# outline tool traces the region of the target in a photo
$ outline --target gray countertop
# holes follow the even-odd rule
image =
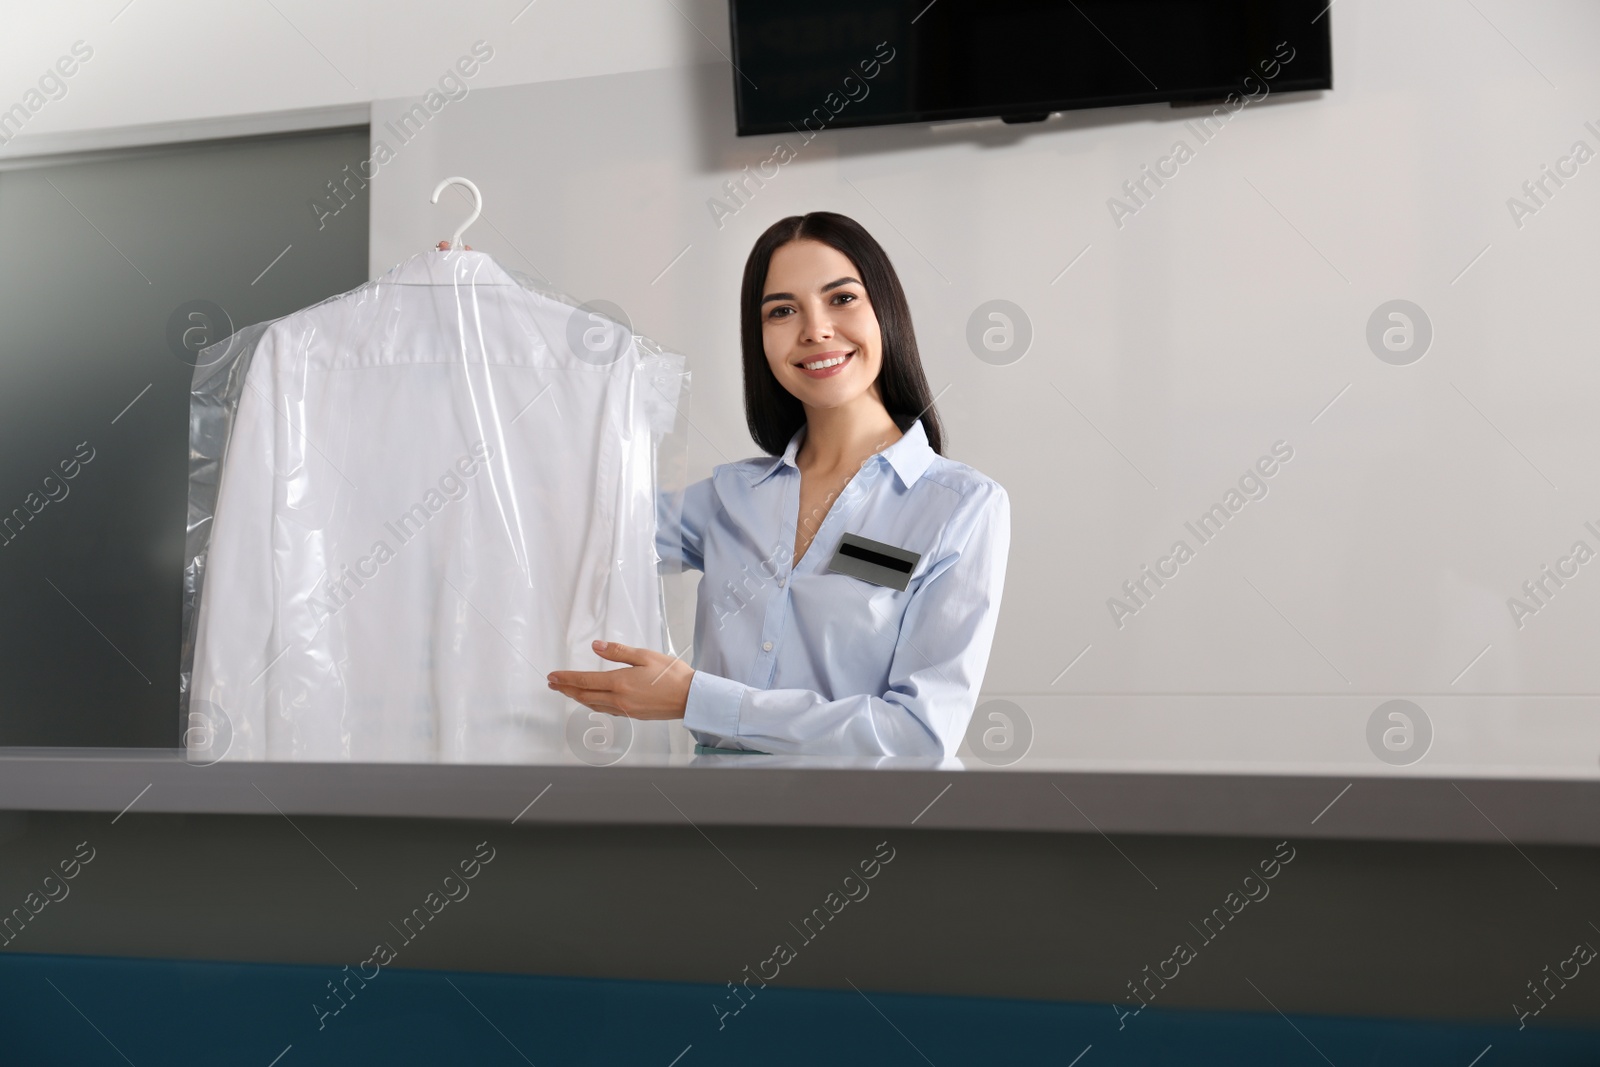
[[[679,757],[605,767],[571,765],[353,764],[274,762],[190,766],[176,753],[157,750],[0,750],[0,810],[141,812],[444,818],[551,824],[659,824],[863,827],[1299,837],[1600,845],[1600,778],[1427,774],[1345,773],[1333,767],[1312,773],[1174,772],[1039,765],[1001,769],[959,760],[814,761],[760,756]]]

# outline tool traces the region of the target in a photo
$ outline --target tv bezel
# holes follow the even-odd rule
[[[1070,111],[1166,103],[1174,107],[1195,106],[1224,101],[1228,94],[1242,90],[1238,83],[1220,85],[1040,101],[1000,111],[992,107],[955,108],[906,112],[890,116],[835,116],[825,129],[839,129],[955,122],[997,118],[1010,123],[1042,122],[1055,114]],[[731,62],[733,69],[736,137],[798,132],[796,127],[788,122],[751,123],[746,116],[740,64],[739,5],[758,0],[729,0]],[[1325,77],[1273,79],[1272,87],[1275,94],[1333,90],[1331,11],[1325,10],[1313,23],[1317,43],[1327,57]]]

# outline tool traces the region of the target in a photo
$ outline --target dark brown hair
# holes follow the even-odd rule
[[[776,380],[766,358],[762,329],[762,300],[771,257],[778,248],[795,240],[814,240],[834,248],[854,262],[881,329],[882,359],[877,384],[884,406],[903,433],[920,417],[931,449],[942,456],[942,429],[922,367],[906,297],[892,264],[880,244],[854,219],[830,211],[783,218],[766,230],[755,243],[744,269],[741,296],[741,339],[747,425],[755,442],[770,455],[780,455],[806,420],[802,403]]]

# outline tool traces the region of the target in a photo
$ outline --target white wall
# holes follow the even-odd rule
[[[1600,563],[1587,568],[1518,631],[1505,601],[1579,537],[1599,551],[1600,483],[1587,459],[1600,438],[1590,409],[1600,378],[1590,341],[1600,163],[1587,168],[1519,231],[1504,201],[1581,137],[1600,150],[1600,95],[1589,54],[1600,37],[1595,9],[1555,3],[1530,13],[1504,5],[1345,3],[1333,9],[1336,91],[1249,106],[1119,230],[1106,204],[1124,181],[1168,152],[1192,113],[1157,107],[1081,113],[1037,127],[891,128],[827,133],[810,144],[720,229],[705,203],[732,174],[771,155],[777,138],[734,139],[730,72],[723,62],[500,89],[449,107],[379,175],[372,200],[375,270],[450,233],[461,206],[429,207],[425,195],[439,176],[462,172],[482,184],[489,206],[472,242],[584,299],[606,297],[627,309],[637,328],[690,353],[695,365],[691,469],[754,453],[740,410],[736,309],[738,272],[756,233],[781,215],[824,207],[857,216],[890,248],[910,292],[928,371],[949,426],[953,453],[1007,485],[1015,508],[1011,579],[985,693],[1021,704],[1039,732],[1034,755],[1131,764],[1381,768],[1367,747],[1365,721],[1381,701],[1406,696],[1424,708],[1438,736],[1418,772],[1476,766],[1593,772],[1600,746],[1591,693],[1600,692]],[[980,362],[964,341],[969,313],[993,297],[1021,305],[1036,331],[1031,351],[1011,367]],[[1364,339],[1370,313],[1394,297],[1419,303],[1437,334],[1428,355],[1409,367],[1380,362]],[[1213,543],[1202,546],[1184,529],[1280,439],[1295,455]],[[1105,601],[1182,536],[1198,551],[1141,611],[1117,627]],[[401,104],[375,109],[375,137]]]
[[[690,471],[754,453],[740,409],[736,311],[739,269],[756,233],[781,215],[826,207],[856,216],[889,248],[905,282],[954,455],[1000,480],[1012,494],[1014,534],[1005,607],[984,693],[1022,705],[1036,728],[1035,756],[1100,764],[1383,770],[1366,742],[1367,717],[1385,699],[1410,698],[1433,720],[1433,750],[1409,772],[1594,773],[1600,748],[1600,561],[1587,566],[1519,629],[1506,601],[1580,538],[1600,552],[1600,488],[1594,335],[1600,161],[1587,165],[1519,229],[1505,202],[1581,139],[1598,151],[1600,8],[1575,0],[1521,6],[1506,0],[1341,0],[1333,8],[1335,91],[1250,105],[1120,229],[1106,206],[1124,181],[1168,152],[1193,112],[1151,107],[1077,113],[1039,125],[886,128],[823,133],[720,229],[706,205],[730,176],[770,155],[778,138],[735,139],[723,4],[539,0],[465,12],[275,2],[332,62],[322,60],[268,5],[229,15],[227,28],[154,0],[139,0],[112,24],[42,12],[0,48],[0,70],[29,71],[93,29],[97,53],[66,98],[40,112],[40,131],[376,99],[373,136],[420,92],[479,37],[497,49],[468,99],[449,105],[383,169],[369,192],[375,272],[450,233],[461,205],[426,203],[434,181],[457,172],[480,182],[488,207],[470,242],[584,300],[603,296],[628,310],[637,329],[690,353],[695,371]],[[1114,623],[1106,600],[1188,533],[1184,529],[1280,439],[1295,456],[1136,616]],[[995,297],[1023,307],[1035,333],[1028,355],[1009,367],[980,362],[964,340],[970,313]],[[1426,357],[1407,367],[1380,362],[1364,336],[1373,310],[1398,297],[1422,306],[1436,334]]]
[[[502,85],[660,67],[718,55],[685,18],[690,16],[726,51],[726,9],[707,1],[671,3],[636,0],[505,0],[468,4],[339,0],[250,0],[222,5],[182,0],[97,0],[92,3],[6,6],[0,54],[0,105],[9,108],[74,41],[86,41],[95,54],[69,81],[69,92],[30,118],[27,134],[58,133],[346,104],[422,92],[480,38],[495,49],[495,57],[474,84]]]

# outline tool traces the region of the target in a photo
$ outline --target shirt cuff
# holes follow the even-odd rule
[[[745,692],[749,687],[742,683],[697,669],[693,676],[685,705],[684,726],[698,736],[702,734],[713,735],[713,741],[722,739],[737,740],[740,712]]]

